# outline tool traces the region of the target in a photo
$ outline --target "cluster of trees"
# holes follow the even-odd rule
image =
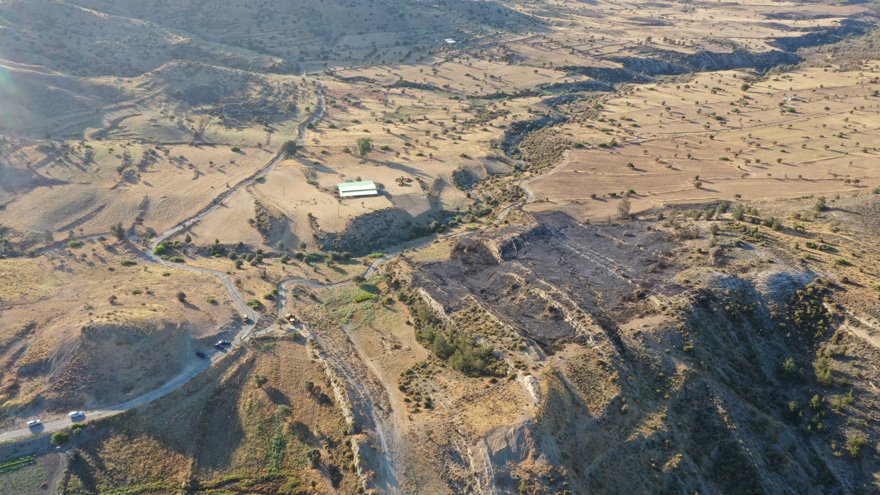
[[[446,361],[451,367],[469,376],[483,376],[499,374],[504,374],[498,372],[498,361],[491,346],[478,344],[473,336],[449,328],[438,318],[434,314],[428,305],[422,302],[414,302],[411,306],[411,312],[415,320],[417,340],[442,360]]]

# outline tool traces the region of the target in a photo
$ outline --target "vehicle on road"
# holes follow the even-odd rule
[[[29,428],[34,428],[39,426],[42,424],[42,420],[38,419],[34,419],[27,422],[28,429]]]
[[[85,413],[82,411],[72,411],[68,413],[68,415],[69,419],[74,420],[85,417]]]
[[[228,349],[225,346],[218,343],[214,345],[215,346],[213,347],[222,352],[224,352]]]
[[[227,340],[220,340],[214,345],[219,346],[231,346],[231,342]]]
[[[197,357],[201,358],[202,359],[206,359],[208,358],[207,354],[201,351],[196,351],[195,353]]]

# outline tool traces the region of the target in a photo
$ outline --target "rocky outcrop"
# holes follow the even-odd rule
[[[362,254],[380,250],[387,246],[397,244],[435,231],[447,216],[445,212],[438,208],[431,208],[426,212],[414,217],[402,208],[387,208],[356,217],[341,232],[323,233],[317,238],[325,250],[345,251],[356,254]]]

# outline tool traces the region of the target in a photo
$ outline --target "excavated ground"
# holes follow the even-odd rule
[[[585,336],[564,313],[570,308],[591,316],[602,331],[617,341],[615,321],[625,321],[644,309],[646,296],[675,294],[682,288],[671,280],[682,268],[676,266],[673,253],[674,241],[669,233],[651,229],[650,224],[636,223],[601,225],[583,225],[562,212],[537,216],[537,224],[525,230],[514,228],[497,235],[476,237],[459,243],[449,261],[425,266],[416,285],[430,287],[436,298],[451,312],[461,310],[472,296],[491,308],[500,319],[519,327],[549,354],[567,343],[584,340]]]

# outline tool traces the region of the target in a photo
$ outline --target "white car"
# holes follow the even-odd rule
[[[35,420],[31,420],[26,423],[28,427],[28,428],[32,428],[42,424],[42,421],[39,419],[33,419]]]
[[[81,418],[85,416],[85,413],[82,411],[72,411],[68,413],[68,417],[72,420],[76,419],[77,418]]]

